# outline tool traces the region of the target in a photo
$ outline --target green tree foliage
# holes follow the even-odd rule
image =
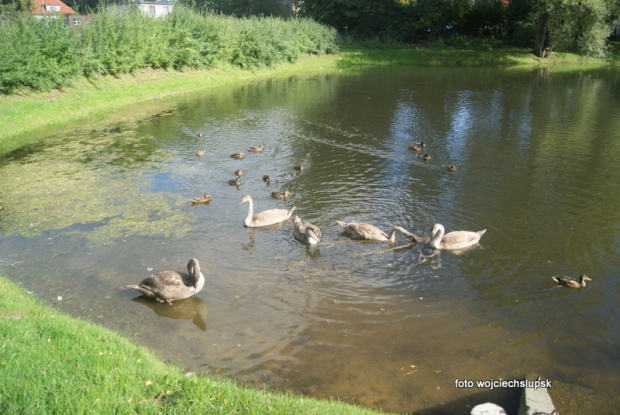
[[[238,17],[264,16],[287,17],[291,15],[291,10],[284,7],[280,0],[179,0],[179,3],[197,10],[208,10],[227,15]]]
[[[342,33],[349,34],[363,38],[376,37],[387,37],[402,39],[404,32],[408,30],[406,24],[408,17],[407,4],[397,0],[304,0],[301,4],[301,11],[302,15],[313,18],[319,22],[332,26]]]
[[[616,0],[539,0],[535,7],[537,22],[536,38],[534,52],[537,56],[544,57],[554,48],[567,51],[572,51],[596,57],[604,57],[606,49],[606,41],[610,35],[610,31],[614,9],[618,8]]]
[[[0,14],[2,15],[14,13],[19,12],[23,12],[32,10],[34,3],[30,0],[0,0]]]

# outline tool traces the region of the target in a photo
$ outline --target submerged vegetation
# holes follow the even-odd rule
[[[62,19],[36,19],[28,15],[17,15],[3,20],[0,30],[0,93],[9,94],[24,90],[43,91],[65,87],[78,78],[105,75],[116,76],[147,68],[156,68],[182,70],[211,68],[219,64],[229,64],[252,70],[298,60],[302,55],[328,53],[336,51],[336,31],[308,19],[287,19],[252,17],[241,19],[207,13],[201,14],[178,5],[168,17],[161,19],[145,15],[135,8],[123,9],[108,8],[98,13],[80,30],[67,27]]]
[[[5,235],[16,234],[27,236],[63,229],[84,236],[92,246],[110,243],[120,238],[136,235],[174,237],[182,237],[189,228],[181,212],[176,209],[181,202],[172,197],[167,198],[165,193],[149,191],[151,175],[158,166],[158,160],[165,158],[166,150],[156,148],[150,139],[137,136],[134,131],[81,131],[62,138],[62,145],[52,141],[45,149],[18,158],[19,163],[8,163],[3,166],[4,179],[0,185],[2,213],[0,227]],[[37,203],[23,203],[28,196],[36,197]],[[110,164],[116,167],[112,174],[102,168]],[[34,196],[32,189],[39,189]]]
[[[207,377],[184,372],[180,368],[167,364],[143,347],[138,347],[108,329],[72,318],[62,312],[44,306],[12,282],[0,277],[0,340],[2,347],[0,366],[3,381],[0,386],[0,413],[54,414],[129,413],[154,414],[164,413],[255,414],[375,414],[371,410],[334,401],[323,401],[286,394],[274,394],[259,390],[240,387],[230,380],[212,380]]]

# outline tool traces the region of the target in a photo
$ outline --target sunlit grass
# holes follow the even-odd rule
[[[59,414],[159,413],[240,414],[370,414],[378,412],[334,401],[324,401],[239,387],[229,380],[212,380],[205,376],[197,376],[164,362],[144,347],[137,347],[127,340],[105,328],[72,318],[63,313],[43,305],[17,285],[0,276],[0,409],[0,413]]]

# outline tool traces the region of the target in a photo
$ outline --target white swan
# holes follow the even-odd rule
[[[248,214],[244,221],[244,226],[249,227],[259,227],[272,225],[289,219],[295,209],[295,206],[290,209],[271,209],[260,212],[254,215],[253,201],[250,195],[244,195],[241,199],[239,205],[245,202],[249,204]]]
[[[389,235],[374,225],[362,222],[347,222],[335,221],[344,228],[345,233],[349,234],[352,238],[357,239],[373,241],[388,241],[391,243],[395,242],[396,230],[408,236],[412,236],[414,235],[397,226],[393,228]]]
[[[305,220],[303,220],[296,215],[294,219],[294,225],[293,232],[296,239],[305,244],[312,245],[316,244],[320,241],[321,233],[320,229],[316,226]]]
[[[170,302],[188,298],[200,292],[204,286],[205,280],[203,275],[200,271],[200,267],[197,259],[191,258],[187,265],[188,274],[171,271],[163,271],[154,276],[145,279],[138,285],[128,285],[127,288],[132,288],[144,295],[148,297],[153,298],[159,302]]]
[[[446,234],[444,226],[438,223],[433,226],[431,231],[432,239],[430,243],[431,247],[436,249],[457,250],[467,248],[476,245],[482,236],[486,231],[486,229],[475,232],[469,231],[453,231]]]

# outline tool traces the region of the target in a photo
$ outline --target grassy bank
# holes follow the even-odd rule
[[[183,372],[180,368],[167,364],[142,347],[137,347],[125,339],[105,328],[71,318],[63,313],[42,305],[22,288],[0,276],[0,409],[0,413],[60,414],[157,413],[261,414],[371,414],[376,412],[335,401],[323,401],[238,387],[231,381],[213,381],[206,377]]]
[[[242,84],[268,78],[307,71],[322,71],[353,70],[369,66],[396,65],[427,66],[509,66],[530,68],[545,65],[553,65],[557,67],[594,66],[605,63],[569,54],[554,54],[553,59],[542,61],[525,50],[501,50],[497,51],[416,49],[402,48],[370,49],[350,46],[335,54],[306,56],[297,62],[251,71],[232,65],[221,65],[210,69],[177,71],[173,70],[153,69],[140,70],[132,74],[99,77],[74,81],[71,86],[45,93],[27,93],[16,95],[0,96],[0,137],[0,155],[42,138],[46,135],[78,124],[99,120],[134,104],[157,100],[224,85]]]

